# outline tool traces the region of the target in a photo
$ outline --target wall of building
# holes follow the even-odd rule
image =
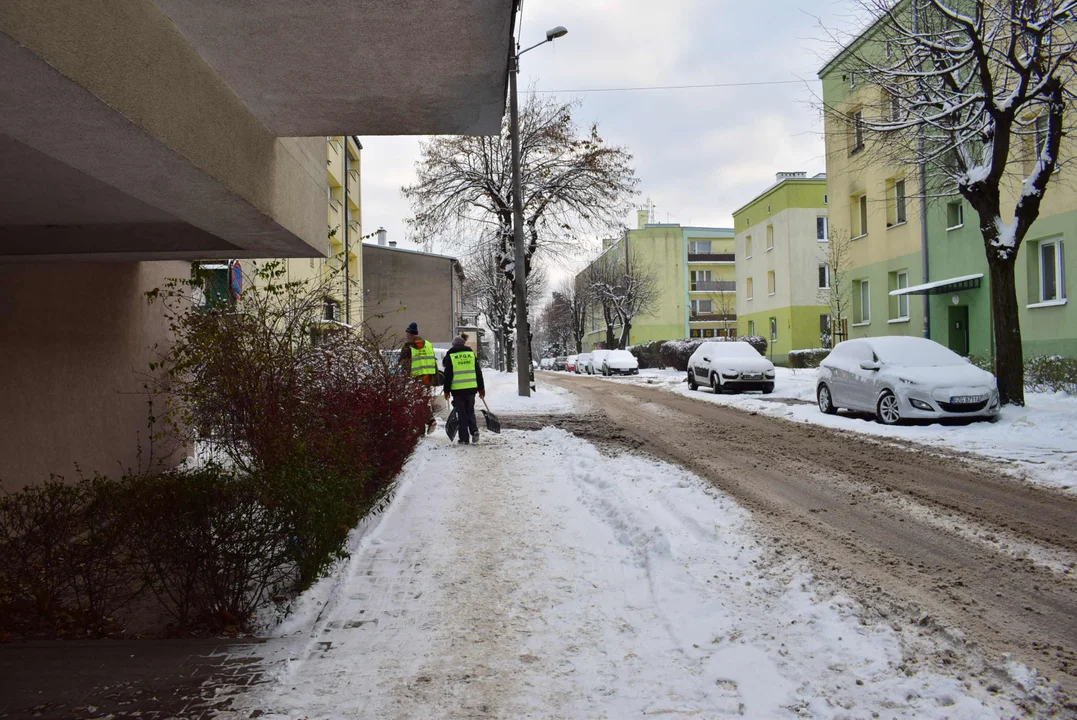
[[[76,462],[84,474],[100,473],[115,474],[140,465],[146,466],[152,456],[147,423],[149,410],[140,374],[147,372],[155,344],[164,345],[169,341],[169,329],[160,304],[148,305],[144,292],[163,285],[169,277],[188,277],[190,265],[184,262],[148,262],[142,263],[0,264],[0,382],[0,436],[4,452],[0,452],[0,487],[9,491],[47,480],[50,474],[76,478]]]
[[[456,334],[456,317],[458,313],[461,293],[461,279],[454,269],[456,261],[449,257],[385,247],[367,243],[362,246],[363,264],[363,311],[366,324],[373,332],[386,337],[386,347],[395,347],[404,342],[404,330],[410,322],[417,322],[421,337],[435,343],[449,343]]]

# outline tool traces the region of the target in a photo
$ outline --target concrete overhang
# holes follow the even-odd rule
[[[496,133],[504,107],[507,62],[515,0],[364,0],[307,2],[215,0],[3,0],[0,9],[0,260],[110,259],[141,260],[319,256],[327,250],[325,135]]]

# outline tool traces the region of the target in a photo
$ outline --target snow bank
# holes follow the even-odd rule
[[[529,397],[519,397],[518,392],[517,377],[516,373],[506,373],[484,368],[483,373],[487,393],[486,398],[491,410],[497,414],[548,414],[571,413],[576,407],[572,393],[543,381],[541,374],[536,376],[536,388]],[[481,408],[481,401],[477,401],[477,405]]]

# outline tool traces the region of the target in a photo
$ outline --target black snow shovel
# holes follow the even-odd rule
[[[487,429],[496,434],[500,434],[501,430],[501,425],[497,416],[490,411],[484,398],[481,399],[485,407],[482,411],[486,423]]]
[[[451,442],[455,440],[457,434],[459,422],[456,408],[454,407],[451,411],[445,426],[446,432]]]

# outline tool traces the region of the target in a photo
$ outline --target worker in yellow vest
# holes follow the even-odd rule
[[[466,345],[468,337],[465,333],[453,339],[451,348],[446,355],[443,362],[444,372],[444,397],[447,402],[451,394],[453,405],[457,412],[459,423],[459,443],[466,445],[478,442],[479,435],[475,411],[475,396],[485,397],[484,379],[475,352]]]
[[[406,340],[400,351],[399,363],[405,372],[410,374],[432,390],[437,387],[437,363],[433,344],[419,336],[417,324],[412,321],[405,330]],[[433,432],[437,424],[435,414],[438,409],[433,406],[439,402],[435,394],[429,407],[429,417],[427,421],[427,434]]]

